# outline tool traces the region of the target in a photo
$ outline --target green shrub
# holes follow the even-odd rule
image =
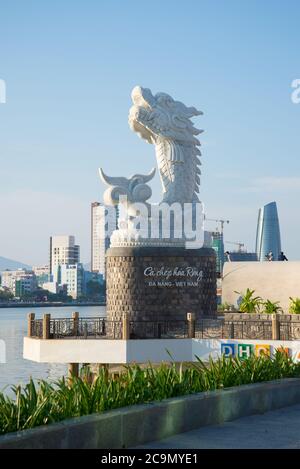
[[[241,302],[239,305],[239,311],[247,313],[258,313],[262,304],[262,298],[258,296],[254,297],[253,295],[254,295],[255,290],[250,290],[248,287],[245,293],[235,292],[235,293],[239,294],[242,298]]]
[[[263,313],[268,314],[275,314],[283,312],[282,308],[279,306],[279,302],[272,302],[269,300],[267,300],[262,303],[263,309]]]
[[[223,303],[219,305],[218,306],[218,310],[221,311],[234,311],[236,310],[235,306],[227,302]]]
[[[235,357],[228,358],[222,357],[214,361],[210,359],[206,364],[199,359],[193,364],[177,367],[174,363],[161,365],[156,369],[150,364],[144,369],[137,365],[127,366],[117,379],[113,379],[104,369],[100,370],[99,376],[91,384],[85,376],[69,380],[61,379],[53,385],[43,380],[35,384],[32,379],[25,387],[17,386],[12,388],[15,395],[14,400],[0,392],[0,434],[31,428],[41,425],[49,424],[73,417],[102,412],[108,410],[136,404],[160,401],[167,398],[251,383],[266,381],[283,378],[300,376],[300,364],[294,363],[291,358],[277,351],[273,358],[263,355],[259,357],[252,356],[247,359],[241,360]]]
[[[300,314],[300,298],[294,298],[290,297],[290,301],[289,312],[292,314]]]

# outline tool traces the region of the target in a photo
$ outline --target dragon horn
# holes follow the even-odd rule
[[[110,180],[112,179],[106,175],[105,174],[103,170],[101,169],[103,168],[99,168],[99,172],[100,178],[103,182],[109,185],[111,184]]]
[[[156,168],[152,168],[152,169],[148,175],[144,176],[144,181],[145,183],[150,181],[154,176],[156,172]]]
[[[131,176],[130,180],[136,179],[137,178],[141,178],[144,184],[150,181],[154,176],[156,172],[156,168],[152,168],[152,169],[149,174],[145,175],[140,174],[136,174],[132,176]]]
[[[110,186],[118,186],[127,187],[128,185],[128,181],[126,178],[122,177],[111,177],[106,175],[102,169],[103,168],[99,168],[99,174],[101,181]]]

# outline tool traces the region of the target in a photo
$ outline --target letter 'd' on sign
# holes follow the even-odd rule
[[[221,343],[221,354],[225,356],[225,357],[234,356],[235,354],[235,344],[231,343]]]

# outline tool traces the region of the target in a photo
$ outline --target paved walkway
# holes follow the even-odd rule
[[[214,426],[202,427],[200,429],[184,433],[156,442],[148,443],[138,448],[151,448],[158,449],[162,448],[171,449],[218,449],[228,448],[235,449],[242,448],[263,449],[284,448],[300,448],[300,405],[288,407],[258,415],[248,417],[244,417],[234,421]]]

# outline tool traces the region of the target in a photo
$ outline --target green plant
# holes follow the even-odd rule
[[[289,312],[292,314],[300,314],[300,298],[296,297],[296,298],[289,297],[290,301]]]
[[[9,290],[5,289],[0,289],[0,301],[7,301],[11,300],[14,296]]]
[[[162,364],[157,369],[150,364],[144,369],[137,365],[127,366],[117,379],[109,375],[105,369],[100,369],[98,377],[91,383],[87,369],[81,377],[70,380],[61,379],[54,384],[43,381],[36,383],[32,380],[25,386],[16,386],[12,388],[15,395],[15,400],[0,392],[0,434],[31,428],[60,421],[68,418],[97,413],[126,406],[163,400],[167,398],[234,386],[289,377],[300,377],[300,363],[295,363],[284,353],[276,352],[275,356],[271,357],[264,355],[258,357],[254,356],[244,360],[234,357],[227,358],[223,356],[215,361],[210,359],[208,363],[204,363],[198,358],[196,363],[179,367],[174,363]]]
[[[250,290],[248,287],[246,291],[244,294],[236,291],[234,292],[238,294],[242,297],[242,299],[239,305],[239,309],[241,312],[250,313],[258,313],[262,304],[262,298],[259,296],[254,297],[255,290]]]
[[[272,302],[269,300],[267,300],[262,303],[263,307],[263,312],[267,314],[273,314],[283,312],[282,308],[279,306],[279,302]]]
[[[218,306],[218,310],[221,311],[230,311],[235,310],[235,306],[227,302],[225,302],[223,303]]]

